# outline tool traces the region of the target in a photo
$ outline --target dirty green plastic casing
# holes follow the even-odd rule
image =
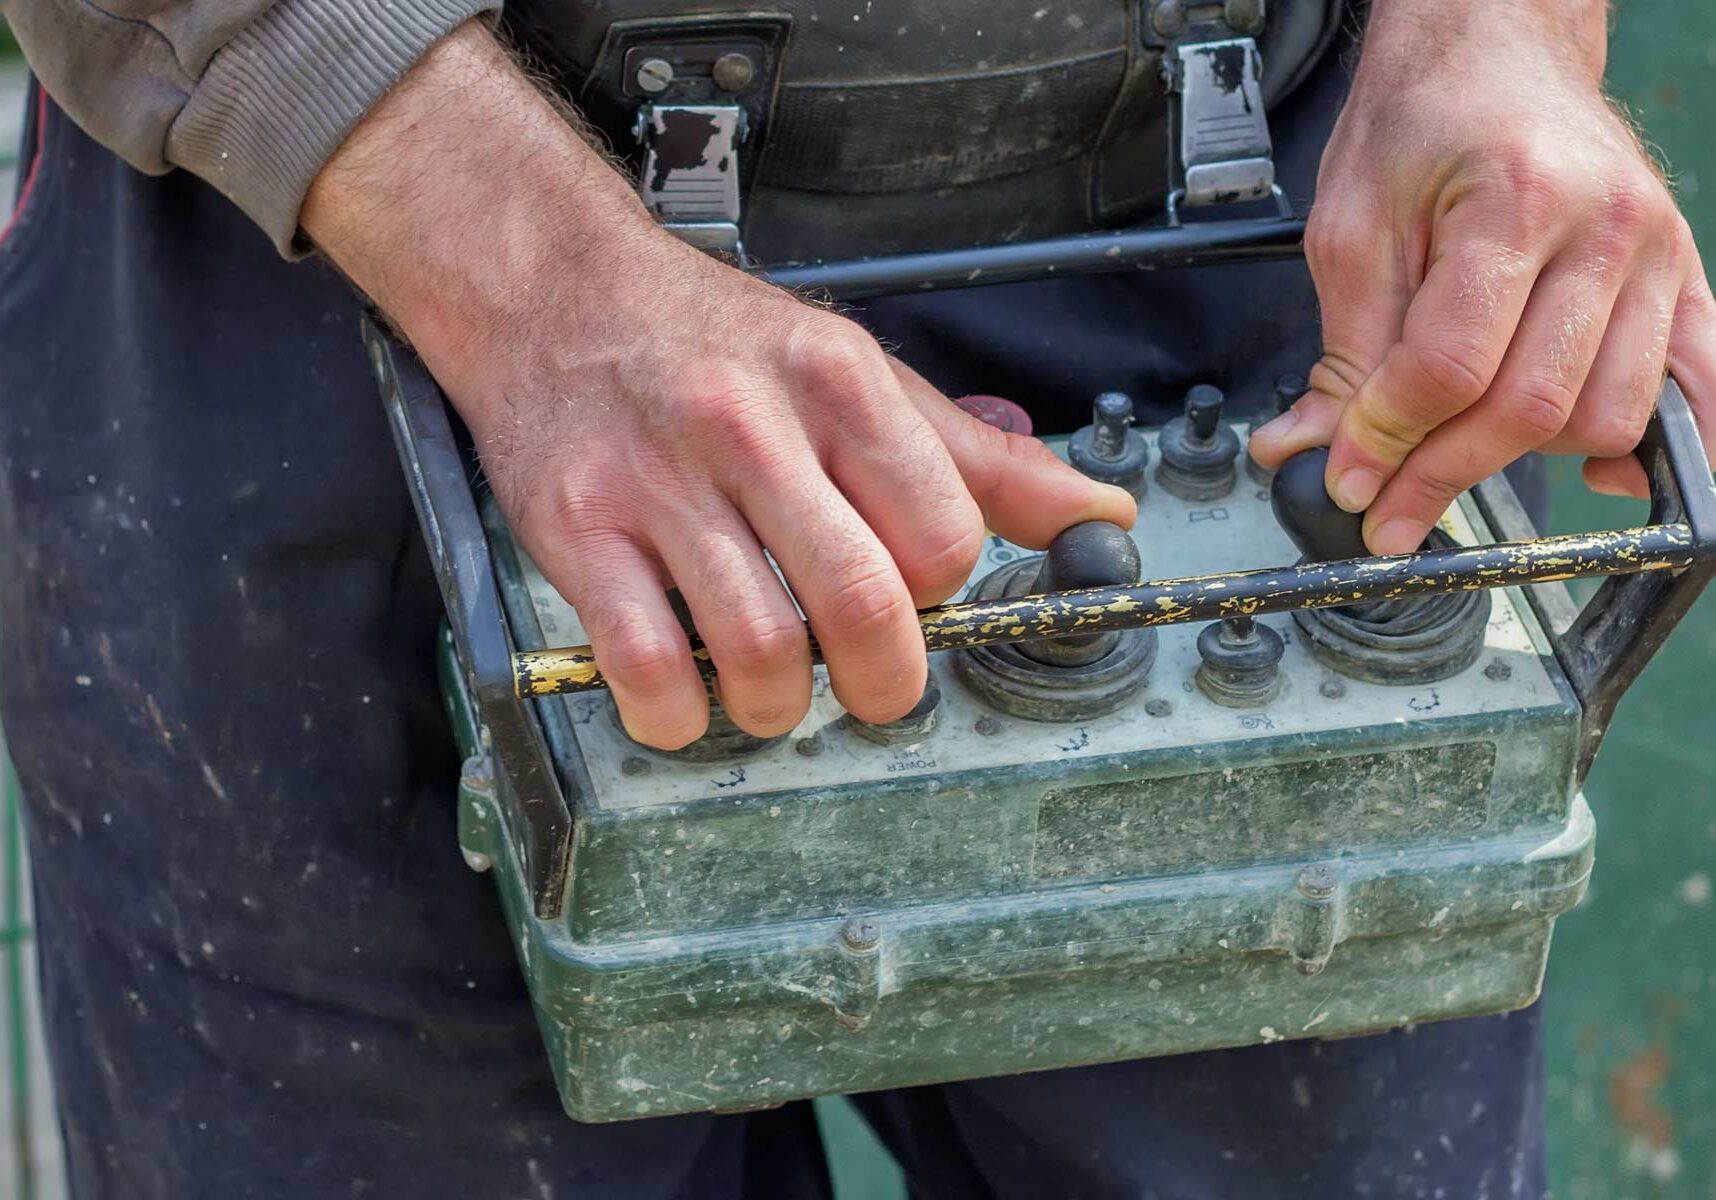
[[[449,641],[443,644],[442,682],[466,764],[459,795],[459,841],[472,864],[492,867],[567,1113],[584,1121],[754,1108],[806,1097],[1316,1036],[1348,1036],[1425,1020],[1515,1009],[1538,995],[1554,918],[1582,895],[1592,860],[1592,817],[1572,784],[1579,712],[1527,605],[1510,596],[1506,610],[1525,627],[1552,696],[1544,703],[1444,714],[1436,688],[1410,698],[1424,716],[1316,733],[1252,731],[1241,743],[1171,745],[1117,754],[1073,753],[985,770],[937,771],[925,751],[888,752],[917,771],[900,777],[647,804],[602,804],[580,755],[607,696],[540,711],[556,769],[580,780],[563,914],[539,920],[493,801],[495,782]],[[540,639],[520,558],[493,512],[487,520],[508,615],[521,646]]]

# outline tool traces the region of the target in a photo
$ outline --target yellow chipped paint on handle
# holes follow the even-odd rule
[[[1403,555],[1247,571],[1095,589],[943,605],[917,614],[927,649],[933,652],[994,644],[1343,605],[1361,601],[1485,589],[1691,566],[1695,556],[1692,531],[1684,522],[1527,541],[1431,550]],[[520,652],[514,656],[515,691],[520,698],[542,697],[607,687],[590,645]],[[692,649],[701,671],[714,671],[708,651],[693,637]],[[813,655],[821,657],[811,636]]]

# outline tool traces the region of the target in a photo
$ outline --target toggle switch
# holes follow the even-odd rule
[[[1087,477],[1124,488],[1135,497],[1141,497],[1146,489],[1149,448],[1143,436],[1133,428],[1134,406],[1131,398],[1122,392],[1103,392],[1094,401],[1092,422],[1076,431],[1069,440],[1067,450],[1069,462]]]
[[[1201,631],[1197,641],[1201,662],[1195,676],[1196,685],[1211,700],[1225,707],[1243,708],[1264,706],[1278,694],[1280,687],[1279,665],[1284,652],[1284,641],[1276,631],[1247,615],[1212,622]]]
[[[1278,416],[1288,411],[1310,388],[1305,376],[1290,372],[1279,376],[1275,382],[1273,390],[1274,415]],[[1246,457],[1247,470],[1255,482],[1267,487],[1272,482],[1275,472],[1260,463],[1248,453]]]
[[[1241,450],[1236,432],[1221,423],[1225,397],[1219,388],[1200,383],[1186,393],[1183,415],[1166,423],[1157,442],[1160,460],[1156,473],[1157,482],[1169,493],[1190,501],[1207,501],[1222,498],[1232,490],[1235,480],[1235,461]]]
[[[933,674],[928,678],[923,695],[910,712],[893,722],[881,723],[867,722],[849,714],[847,720],[851,730],[867,740],[882,745],[907,745],[917,743],[932,734],[935,728],[941,699],[940,688]]]

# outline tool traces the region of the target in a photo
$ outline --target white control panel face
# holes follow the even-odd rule
[[[832,694],[825,671],[817,667],[814,700],[806,720],[787,738],[749,757],[712,763],[683,761],[642,748],[623,735],[606,691],[557,697],[541,703],[564,705],[576,732],[599,806],[610,809],[700,801],[727,802],[741,796],[1179,746],[1208,745],[1558,704],[1560,700],[1514,590],[1500,590],[1494,596],[1483,654],[1461,674],[1432,684],[1389,686],[1345,678],[1313,658],[1290,614],[1262,617],[1286,642],[1279,695],[1261,708],[1237,709],[1218,706],[1194,686],[1200,624],[1159,627],[1158,655],[1145,688],[1114,713],[1077,723],[1057,724],[1025,720],[997,711],[972,695],[956,677],[948,653],[930,657],[943,696],[933,731],[915,744],[881,746],[846,727],[846,715]],[[1141,549],[1144,579],[1162,579],[1294,564],[1299,554],[1275,523],[1266,489],[1246,472],[1242,452],[1235,489],[1221,501],[1187,502],[1168,494],[1151,478],[1133,534]],[[576,613],[526,560],[525,575],[545,647],[588,642]],[[1031,553],[991,536],[973,580]],[[1463,545],[1480,542],[1463,502],[1444,519],[1444,529]],[[820,748],[808,755],[797,743],[814,737]],[[1063,453],[1062,438],[1049,443]]]

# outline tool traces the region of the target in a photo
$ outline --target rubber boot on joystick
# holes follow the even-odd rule
[[[1067,445],[1068,461],[1087,477],[1123,488],[1139,499],[1146,489],[1149,448],[1141,434],[1131,427],[1134,413],[1133,399],[1121,392],[1104,392],[1094,401],[1092,423],[1074,432]]]
[[[1190,389],[1186,395],[1184,415],[1166,423],[1157,443],[1160,457],[1155,479],[1166,491],[1185,500],[1204,501],[1219,499],[1232,492],[1236,477],[1235,460],[1241,451],[1237,433],[1221,423],[1224,396],[1220,389],[1202,383]]]
[[[1382,684],[1420,684],[1448,678],[1471,666],[1481,654],[1492,601],[1487,590],[1438,595],[1424,595],[1357,602],[1346,606],[1295,611],[1293,615],[1315,657],[1346,676]],[[1272,482],[1271,503],[1280,526],[1304,556],[1302,562],[1324,562],[1370,557],[1362,534],[1363,515],[1345,512],[1329,497],[1324,482],[1330,452],[1320,447],[1301,452],[1285,461]],[[1424,549],[1452,547],[1455,542],[1439,529],[1434,528],[1424,544]]]
[[[957,652],[954,659],[955,673],[971,691],[997,709],[1014,716],[1037,721],[1080,721],[1115,710],[1144,686],[1156,653],[1157,636],[1154,628],[1075,635],[1029,642],[976,647]],[[1142,573],[1137,546],[1127,532],[1108,522],[1092,521],[1071,527],[1055,538],[1047,553],[1002,566],[973,586],[967,599],[988,600],[1138,583]]]

